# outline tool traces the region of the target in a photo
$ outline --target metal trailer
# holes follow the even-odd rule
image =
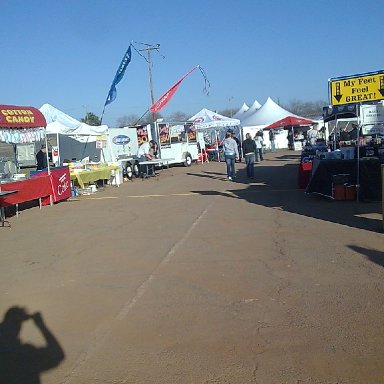
[[[151,125],[151,133],[154,140],[158,143],[159,151],[159,157],[162,159],[169,159],[168,164],[182,164],[188,168],[195,161],[197,161],[199,152],[198,141],[198,133],[193,124],[189,122],[181,122],[179,123],[158,121]]]

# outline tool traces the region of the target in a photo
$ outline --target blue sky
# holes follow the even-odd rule
[[[0,47],[2,54],[0,77],[2,104],[29,105],[37,107],[49,103],[76,118],[83,117],[87,111],[100,116],[111,83],[122,58],[131,40],[160,45],[160,54],[152,53],[154,93],[156,99],[188,71],[199,63],[203,67],[211,84],[209,97],[203,91],[203,78],[197,70],[186,78],[170,102],[160,113],[166,116],[178,111],[193,115],[204,107],[214,110],[233,108],[235,112],[245,101],[249,106],[257,99],[262,105],[268,97],[285,105],[294,100],[315,101],[328,99],[328,78],[384,70],[383,32],[384,5],[382,1],[340,0],[301,1],[221,0],[165,0],[161,1],[135,0],[1,0],[1,32]],[[144,113],[151,104],[147,62],[133,50],[133,57],[122,81],[117,85],[117,99],[106,108],[103,122],[114,127],[118,118],[127,115]]]

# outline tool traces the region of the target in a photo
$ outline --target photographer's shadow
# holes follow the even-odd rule
[[[8,309],[0,326],[0,384],[36,384],[40,383],[40,373],[56,367],[64,360],[64,352],[57,340],[45,324],[41,314],[38,312],[31,315],[26,312],[25,308],[15,306]],[[23,322],[31,319],[40,332],[45,341],[46,346],[38,347],[27,343],[23,343],[20,339],[20,333]]]

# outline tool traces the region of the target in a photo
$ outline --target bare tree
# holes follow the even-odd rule
[[[116,125],[120,128],[130,126],[132,126],[138,121],[139,117],[138,115],[132,114],[130,115],[126,115],[121,117],[117,119]]]
[[[191,116],[186,114],[186,113],[179,111],[177,111],[168,116],[167,120],[171,122],[183,122],[188,120]]]
[[[217,112],[222,115],[227,117],[231,117],[233,114],[233,110],[226,108],[228,109],[221,110]]]
[[[125,115],[117,119],[116,125],[121,128],[122,127],[132,126],[137,125],[143,125],[147,124],[152,123],[152,114],[148,113],[147,114],[141,117],[135,114],[127,115]],[[160,114],[155,114],[155,119],[161,118],[163,116]]]
[[[312,118],[322,115],[323,107],[328,103],[324,101],[306,102],[299,100],[291,100],[288,104],[282,107],[297,115],[305,117]]]

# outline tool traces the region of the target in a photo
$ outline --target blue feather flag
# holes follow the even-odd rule
[[[113,81],[110,88],[104,107],[109,104],[113,102],[116,98],[117,95],[116,86],[122,79],[124,77],[125,71],[129,63],[130,63],[132,54],[131,49],[131,44],[130,44],[125,54],[117,71]]]

